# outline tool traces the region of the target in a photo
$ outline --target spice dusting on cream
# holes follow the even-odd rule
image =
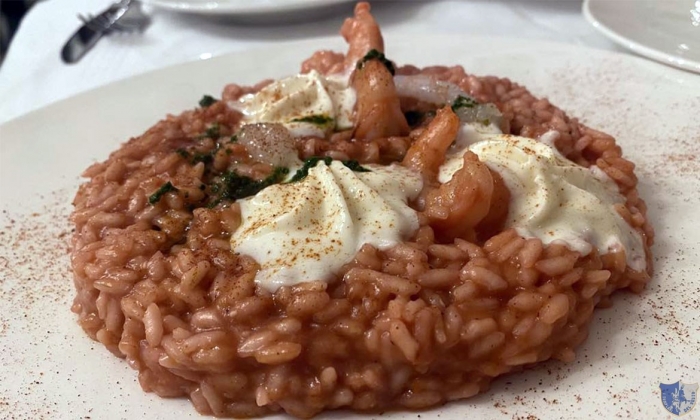
[[[503,134],[494,134],[487,129],[468,130],[467,140],[460,149],[448,156],[439,173],[439,182],[447,182],[462,165],[462,155],[468,150],[472,151],[493,170],[500,174],[512,194],[506,226],[515,228],[522,237],[539,237],[544,243],[563,242],[571,249],[587,255],[594,245],[601,254],[624,249],[628,266],[637,271],[643,271],[646,267],[645,253],[642,238],[615,210],[616,205],[624,205],[625,199],[620,193],[617,186],[603,171],[596,167],[586,168],[575,164],[564,157],[553,146],[557,134],[547,133],[539,142],[532,139]]]
[[[267,188],[254,197],[241,201],[243,224],[231,238],[232,250],[253,256],[262,267],[256,278],[264,287],[274,291],[280,286],[315,280],[327,280],[366,243],[385,249],[407,238],[418,226],[416,213],[406,203],[418,195],[422,187],[420,176],[397,164],[389,167],[373,166],[369,173],[355,173],[338,161],[328,165],[322,162],[309,171],[309,176],[301,182],[280,184]],[[439,174],[439,181],[445,183],[461,168],[463,154],[469,149],[502,177],[512,194],[506,226],[515,228],[522,237],[539,237],[545,244],[560,242],[586,256],[595,246],[601,254],[624,249],[629,267],[641,272],[646,266],[642,237],[616,212],[615,207],[625,202],[615,183],[598,167],[585,168],[566,159],[554,146],[559,133],[547,132],[538,140],[502,134],[495,116],[486,119],[463,115],[462,126]],[[284,127],[292,136],[325,136],[334,131],[352,128],[355,92],[348,84],[348,76],[328,76],[313,71],[280,80],[229,105],[243,113],[245,124],[274,123]],[[457,111],[474,113],[485,107],[468,104]]]
[[[266,289],[274,291],[281,286],[316,280],[328,280],[359,251],[363,244],[370,244],[380,249],[386,249],[408,239],[419,226],[417,214],[407,203],[418,195],[422,188],[421,176],[397,164],[388,166],[365,165],[369,172],[355,172],[336,160],[328,166],[322,161],[308,171],[308,176],[301,181],[270,186],[251,198],[240,200],[242,224],[231,238],[232,251],[252,256],[262,266],[256,277],[256,282]]]
[[[243,112],[245,123],[281,123],[295,136],[316,136],[323,137],[331,131],[349,129],[353,127],[353,111],[356,100],[355,90],[349,86],[348,75],[333,75],[325,76],[312,69],[309,73],[291,76],[272,83],[254,94],[245,95],[237,101],[228,102],[229,107]]]

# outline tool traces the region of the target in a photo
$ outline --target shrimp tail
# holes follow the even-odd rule
[[[478,222],[478,224],[474,227],[479,241],[484,242],[493,236],[503,231],[509,212],[511,195],[510,191],[499,173],[489,168],[493,181],[493,192],[489,208],[485,217]]]
[[[400,100],[396,92],[392,74],[379,60],[374,59],[366,61],[363,66],[355,71],[351,80],[357,96],[355,112],[355,128],[354,137],[361,141],[368,141],[395,136],[404,136],[408,134],[410,129],[400,105]]]
[[[341,28],[340,33],[344,38],[348,44],[348,51],[345,57],[344,65],[346,70],[353,68],[359,60],[363,58],[370,50],[374,49],[380,52],[384,52],[384,44],[382,35],[379,26],[370,12],[371,8],[368,2],[359,2],[355,7],[354,12],[354,16],[345,20]]]
[[[460,120],[448,105],[438,110],[434,118],[411,146],[408,150],[402,162],[404,166],[411,168],[420,173],[429,181],[435,180],[440,166],[444,161],[445,154],[448,149],[456,137],[460,127]]]
[[[494,182],[492,174],[487,166],[478,159],[477,155],[471,152],[466,152],[463,158],[463,167],[454,174],[451,180],[428,192],[425,205],[424,213],[438,236],[444,239],[452,239],[460,237],[470,240],[476,240],[475,227],[486,218],[491,208],[492,199],[494,192]]]
[[[384,42],[379,26],[370,12],[370,5],[364,1],[355,5],[354,16],[345,20],[341,28],[340,33],[348,44],[348,50],[346,54],[325,50],[316,52],[302,63],[301,72],[306,73],[315,70],[327,75],[340,73],[349,74],[355,67],[356,63],[366,55],[370,50],[374,49],[380,52],[384,52]]]

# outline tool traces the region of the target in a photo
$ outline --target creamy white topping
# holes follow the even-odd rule
[[[292,285],[306,281],[330,279],[345,263],[349,262],[365,242],[381,249],[386,249],[406,240],[419,226],[416,212],[407,205],[408,201],[414,199],[422,189],[422,178],[407,168],[395,164],[390,166],[364,165],[371,172],[354,172],[335,160],[329,167],[321,162],[311,169],[306,178],[298,182],[270,186],[251,198],[240,200],[242,224],[231,238],[232,251],[252,256],[262,266],[255,279],[262,287],[272,291],[283,285]]]
[[[469,149],[493,170],[500,174],[512,194],[506,226],[515,228],[521,236],[540,238],[544,243],[563,242],[571,249],[587,255],[594,245],[602,255],[621,248],[625,250],[628,265],[635,270],[644,270],[646,266],[644,249],[641,236],[617,212],[613,206],[626,203],[616,184],[601,170],[595,167],[589,169],[575,164],[564,157],[554,148],[544,143],[527,138],[501,134],[476,133],[469,130],[471,142],[448,156],[439,173],[440,182],[447,182],[462,165],[462,155]],[[553,145],[555,138],[549,136],[544,140]]]
[[[353,127],[352,115],[356,99],[355,91],[349,85],[347,76],[341,75],[324,76],[313,69],[310,73],[288,77],[272,83],[254,94],[245,95],[237,101],[229,102],[229,106],[240,111],[244,114],[244,122],[248,124],[264,122],[273,123],[282,123],[295,136],[318,136],[323,137],[333,129],[340,130],[349,129]],[[311,117],[327,119],[325,124],[322,119],[316,123],[310,122],[294,121]]]
[[[480,123],[473,124],[462,124],[455,140],[447,154],[454,154],[455,152],[462,151],[468,146],[481,140],[481,136],[485,134],[502,134],[502,132],[498,126],[494,124],[485,125]]]

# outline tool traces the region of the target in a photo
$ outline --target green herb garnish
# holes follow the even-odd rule
[[[395,73],[395,67],[393,63],[389,60],[386,57],[383,53],[375,49],[372,49],[361,59],[357,62],[356,69],[362,69],[365,62],[376,59],[380,61],[389,71],[393,76]]]
[[[187,159],[191,156],[190,155],[188,151],[184,149],[180,148],[176,150],[176,153],[182,157],[182,158]]]
[[[330,166],[333,160],[331,157],[321,157],[315,156],[305,160],[303,165],[288,182],[289,183],[300,181],[307,177],[310,169],[316,166],[318,162],[322,162],[329,166]],[[343,165],[355,172],[370,172],[370,170],[361,166],[359,162],[355,160],[348,160],[346,161],[340,161]]]
[[[217,99],[209,95],[205,95],[200,99],[199,103],[199,107],[206,108],[219,101]]]
[[[490,119],[486,118],[488,119],[483,119],[485,120],[480,121],[482,125],[487,126],[491,124]]]
[[[237,135],[234,135],[230,137],[229,142],[230,143],[234,143],[238,142],[238,140]]]
[[[453,111],[462,108],[472,108],[480,104],[471,97],[467,97],[460,95],[453,102],[451,106]]]
[[[332,157],[322,157],[314,156],[304,161],[302,168],[299,169],[289,181],[290,183],[299,181],[307,177],[310,169],[316,166],[319,161],[323,161],[328,167],[332,161]]]
[[[321,125],[321,126],[333,124],[334,119],[328,116],[324,115],[310,115],[304,117],[292,119],[291,122],[305,122],[317,125]]]
[[[284,167],[276,167],[271,174],[261,181],[257,181],[249,177],[240,175],[232,171],[228,171],[221,176],[219,182],[212,185],[211,190],[218,197],[208,206],[211,208],[226,200],[235,200],[251,196],[256,194],[263,189],[274,184],[278,184],[284,180],[285,176],[289,173],[289,169]]]
[[[172,185],[172,183],[168,181],[159,188],[156,192],[149,196],[149,203],[154,206],[162,197],[165,194],[169,192],[178,191],[178,189]]]
[[[199,138],[207,138],[218,139],[220,136],[220,127],[218,123],[213,123],[213,124],[209,126],[206,130]]]
[[[205,165],[206,164],[213,162],[214,155],[218,149],[215,149],[215,150],[209,153],[200,153],[202,152],[195,153],[192,157],[191,163],[194,165],[202,161]]]
[[[362,166],[361,166],[359,162],[355,160],[349,160],[345,161],[342,161],[343,165],[355,172],[371,172],[370,170]]]

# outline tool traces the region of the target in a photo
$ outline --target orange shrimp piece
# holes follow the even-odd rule
[[[402,164],[419,172],[428,180],[434,180],[437,176],[437,172],[444,161],[445,153],[455,139],[460,127],[460,120],[448,105],[438,110],[435,117],[408,150],[403,160]]]
[[[340,32],[348,44],[348,50],[346,54],[342,54],[326,50],[316,52],[309,58],[302,63],[301,73],[307,73],[312,70],[316,70],[323,74],[330,74],[348,72],[355,68],[357,62],[373,49],[383,52],[385,47],[379,26],[370,12],[370,5],[364,1],[355,5],[354,17],[345,19]]]
[[[355,6],[354,13],[354,17],[345,19],[340,31],[341,34],[349,45],[344,64],[346,69],[354,67],[358,61],[364,57],[370,50],[375,49],[380,52],[384,52],[384,47],[383,38],[379,26],[370,12],[371,8],[368,2],[360,2]]]
[[[475,227],[478,239],[484,241],[502,231],[504,227],[509,211],[511,194],[503,179],[498,172],[489,169],[493,179],[493,193],[491,199],[490,207],[487,214]]]
[[[400,106],[400,101],[395,88],[392,74],[379,60],[368,60],[361,68],[356,70],[353,76],[352,81],[357,97],[355,113],[355,131],[354,135],[356,139],[369,141],[374,139],[395,136],[404,136],[408,134],[410,129]]]
[[[487,217],[490,209],[494,190],[494,180],[488,167],[478,159],[477,155],[469,151],[464,154],[463,167],[454,174],[451,180],[428,192],[426,199],[424,213],[429,219],[430,224],[438,235],[444,238],[464,237],[468,239],[475,239],[474,227]]]

